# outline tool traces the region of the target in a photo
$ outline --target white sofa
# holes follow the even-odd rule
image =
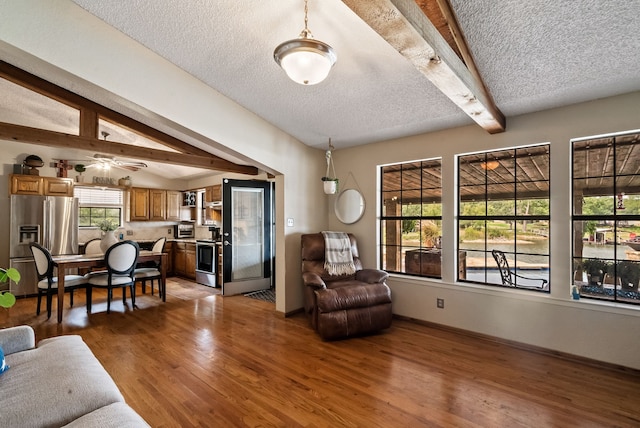
[[[0,375],[0,426],[7,428],[12,427],[136,427],[150,427],[126,402],[113,380],[80,337],[75,335],[60,336],[42,340],[35,347],[35,334],[30,326],[19,326],[0,330],[0,345],[4,351],[9,369]]]

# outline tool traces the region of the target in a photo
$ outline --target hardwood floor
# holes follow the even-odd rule
[[[54,317],[46,321],[46,311],[35,317],[35,298],[22,299],[10,310],[0,309],[0,327],[27,323],[35,328],[37,340],[63,334],[80,334],[115,380],[129,404],[154,427],[227,426],[326,427],[415,427],[419,426],[466,427],[640,427],[640,374],[583,366],[578,363],[403,320],[394,320],[392,328],[378,335],[324,343],[310,328],[302,313],[285,319],[275,313],[273,304],[240,296],[222,297],[209,288],[173,277],[168,282],[168,298],[163,305],[157,296],[137,294],[137,310],[123,307],[120,293],[116,291],[111,314],[106,315],[106,295],[94,292],[93,314],[86,316],[83,292],[77,293],[74,308],[65,308],[64,322],[58,326]]]

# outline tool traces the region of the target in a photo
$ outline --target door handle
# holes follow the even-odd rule
[[[223,244],[226,246],[232,245],[231,244],[228,240],[224,240]]]

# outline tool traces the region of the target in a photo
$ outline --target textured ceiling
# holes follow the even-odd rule
[[[85,9],[237,102],[308,145],[325,148],[330,136],[337,148],[367,143],[466,124],[474,123],[398,53],[339,0],[309,1],[309,27],[315,37],[333,46],[338,55],[338,60],[327,81],[306,88],[291,82],[272,60],[273,49],[282,41],[297,37],[303,27],[303,4],[302,0],[254,1],[229,0],[186,2],[163,0],[134,0],[117,2],[104,0],[73,0]],[[640,90],[640,39],[635,21],[640,14],[640,2],[624,0],[579,0],[570,2],[506,0],[450,0],[479,69],[499,108],[507,117],[511,116],[632,91]]]
[[[340,0],[309,0],[309,27],[315,37],[331,45],[337,51],[338,59],[327,80],[315,86],[301,86],[289,80],[273,59],[273,50],[280,42],[297,37],[304,26],[302,0],[253,1],[241,0],[195,0],[187,2],[175,0],[72,0],[78,5],[129,37],[132,43],[141,44],[309,146],[326,149],[329,136],[337,149],[475,123],[409,62]],[[513,0],[449,0],[479,71],[498,108],[506,117],[509,130],[509,117],[594,99],[640,90],[640,37],[636,20],[640,13],[640,1],[619,0],[531,1]],[[108,106],[108,96],[81,82],[75,82],[66,88]],[[417,0],[420,6],[437,7],[434,0]],[[175,178],[193,176],[197,170],[173,174]],[[32,103],[24,108],[43,114],[43,109]],[[243,160],[221,153],[214,153],[234,162]],[[83,25],[78,31],[91,31],[91,25]],[[365,0],[350,0],[349,3],[370,4]],[[186,139],[187,143],[203,147],[199,142]],[[0,104],[0,113],[12,112]],[[7,100],[8,106],[18,104]]]

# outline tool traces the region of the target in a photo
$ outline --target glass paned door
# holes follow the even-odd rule
[[[223,295],[237,294],[271,288],[271,191],[271,183],[267,182],[232,180],[225,180],[223,182],[223,254],[224,266],[222,291]]]

